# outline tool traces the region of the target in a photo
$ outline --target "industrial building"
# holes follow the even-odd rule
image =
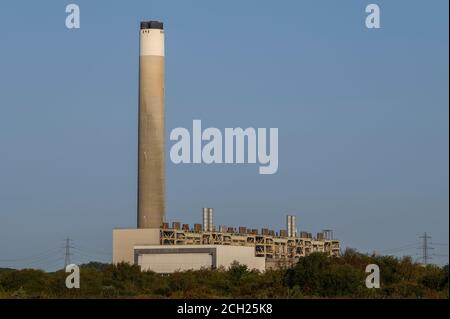
[[[340,242],[334,239],[332,230],[324,230],[313,237],[311,233],[297,231],[296,216],[288,215],[286,219],[286,228],[276,232],[270,228],[257,229],[241,227],[214,226],[213,208],[203,208],[202,223],[191,226],[174,221],[170,226],[165,220],[164,127],[164,36],[163,23],[156,21],[141,22],[140,37],[139,92],[138,193],[137,229],[113,229],[113,263],[125,262],[140,265],[142,270],[150,270],[160,273],[169,273],[191,269],[212,268],[227,268],[235,261],[252,269],[263,271],[269,268],[292,265],[296,260],[313,252],[322,252],[332,256],[340,256]]]
[[[161,228],[123,229],[114,229],[113,234],[113,263],[124,262],[140,265],[143,270],[151,270],[157,272],[168,273],[190,269],[229,267],[233,261],[247,265],[249,269],[256,269],[262,271],[271,268],[275,268],[292,265],[300,258],[314,252],[321,252],[337,258],[340,254],[340,242],[333,238],[332,230],[325,230],[318,233],[314,238],[310,232],[297,232],[295,221],[295,216],[287,215],[286,228],[278,232],[264,227],[261,231],[244,227],[233,228],[235,227],[220,226],[217,230],[213,222],[213,208],[203,208],[203,224],[195,224],[192,228],[187,224],[175,222],[170,225],[164,222]]]

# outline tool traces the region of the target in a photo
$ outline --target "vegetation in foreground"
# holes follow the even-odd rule
[[[48,273],[40,270],[28,269],[20,270],[0,269],[0,298],[449,298],[449,266],[440,267],[431,265],[424,267],[414,262],[409,258],[398,259],[390,256],[368,256],[348,249],[341,258],[330,258],[318,252],[303,258],[291,269],[270,270],[263,273],[248,270],[246,266],[235,264],[228,270],[205,270],[181,272],[163,276],[152,272],[141,272],[138,266],[124,264],[114,265],[95,263],[91,263],[81,266],[81,289],[66,289],[64,280],[68,274],[63,271]],[[365,285],[365,267],[369,264],[376,264],[380,267],[381,277],[381,289],[367,289]]]

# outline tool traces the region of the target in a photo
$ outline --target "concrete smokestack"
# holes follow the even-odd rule
[[[287,226],[286,224],[287,232],[287,236],[290,237],[296,237],[297,235],[296,220],[296,216],[292,215],[287,215]]]
[[[213,214],[213,208],[203,208],[203,230],[208,232],[212,232],[214,231]]]
[[[139,101],[138,166],[138,228],[160,228],[165,219],[165,176],[164,172],[165,146],[164,137],[165,133],[164,124],[165,120],[164,115],[164,36],[163,23],[156,21],[141,22],[140,31],[139,89]]]

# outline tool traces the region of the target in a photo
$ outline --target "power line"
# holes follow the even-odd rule
[[[78,260],[84,260],[89,262],[96,261],[101,262],[105,262],[105,259],[107,259],[106,263],[107,262],[110,262],[111,258],[109,255],[109,257],[103,256],[101,257],[97,255],[93,255],[93,254],[81,251],[79,249],[75,248],[74,249],[74,258],[76,258]]]
[[[403,252],[409,251],[417,248],[417,243],[412,243],[406,245],[400,246],[396,248],[392,248],[380,251],[381,253],[389,255],[393,254],[397,254]]]
[[[62,257],[60,257],[59,260],[56,261],[50,264],[48,264],[46,265],[46,269],[50,270],[59,271],[57,270],[62,270],[61,267],[62,261]]]
[[[70,256],[73,254],[70,251],[71,248],[75,248],[70,244],[71,240],[68,236],[65,241],[65,251],[64,266],[64,270],[67,266],[67,265],[71,264],[70,260]]]
[[[81,245],[77,242],[77,249],[83,252],[89,253],[93,255],[102,255],[111,257],[111,252],[102,251],[98,250],[93,250],[90,248],[85,247],[87,246]]]
[[[428,236],[426,232],[423,234],[425,235],[418,237],[422,239],[422,245],[419,249],[423,250],[422,251],[422,255],[421,259],[424,266],[425,265],[426,266],[432,258],[429,253],[429,250],[435,249],[431,247],[429,247],[429,242],[427,241],[433,237],[429,236]]]
[[[102,261],[111,259],[111,253],[104,251],[91,249],[77,244],[75,245],[73,239],[67,237],[64,241],[62,246],[58,247],[54,247],[32,255],[23,257],[6,259],[0,259],[0,266],[5,266],[9,264],[16,264],[18,269],[31,268],[54,268],[59,262],[60,267],[68,265],[75,261],[77,262],[85,260],[86,261]]]
[[[430,244],[434,245],[443,246],[448,246],[448,243],[440,243],[433,242]]]
[[[61,267],[63,257],[61,255],[51,259],[49,258],[36,262],[27,264],[28,267],[37,268],[48,268],[50,263],[52,266],[53,264],[58,263],[60,266]]]
[[[418,256],[414,258],[415,262],[419,262],[425,265],[429,264],[433,257],[437,259],[448,258],[448,254],[441,254],[431,253],[431,249],[432,250],[436,249],[432,246],[448,246],[448,243],[442,243],[432,242],[431,239],[432,237],[425,232],[423,236],[420,236],[420,242],[407,244],[393,248],[378,251],[383,254],[395,256],[401,254],[407,254],[412,257]],[[407,253],[415,249],[421,251],[414,254]]]
[[[37,260],[39,260],[48,256],[50,256],[60,251],[60,248],[52,248],[37,254],[31,256],[18,258],[12,259],[0,259],[1,264],[2,263],[5,262],[27,262]]]
[[[405,251],[409,251],[417,248],[417,244],[411,244],[413,245],[403,247],[395,248],[387,250],[381,251],[381,252],[389,254],[393,254],[398,253]]]
[[[85,252],[78,250],[80,249],[74,248],[74,255],[76,256],[80,256],[92,259],[96,259],[99,257],[92,254]]]

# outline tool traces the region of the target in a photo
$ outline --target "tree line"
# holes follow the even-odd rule
[[[332,258],[320,253],[315,253],[300,259],[293,267],[259,272],[255,270],[249,270],[246,266],[235,263],[228,269],[205,269],[193,271],[178,272],[166,275],[157,274],[151,271],[141,271],[139,266],[122,263],[115,265],[92,262],[80,266],[81,287],[77,289],[66,289],[65,280],[68,274],[64,271],[49,272],[33,269],[0,269],[0,298],[358,298],[449,298],[449,274],[448,265],[441,267],[434,265],[423,266],[414,262],[410,257],[398,258],[390,256],[370,256],[359,253],[348,248],[340,258]],[[365,285],[365,267],[369,264],[377,264],[380,269],[380,280],[381,284],[379,289],[368,289]]]

